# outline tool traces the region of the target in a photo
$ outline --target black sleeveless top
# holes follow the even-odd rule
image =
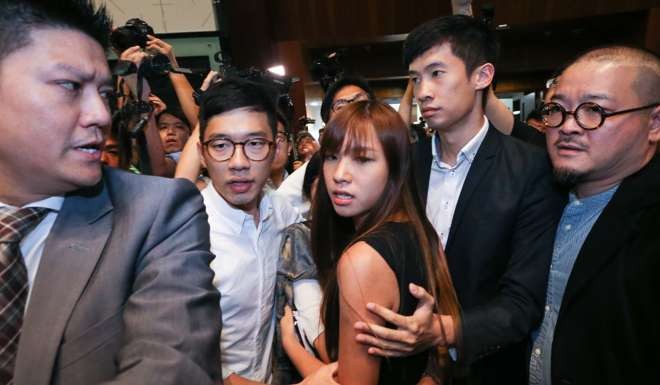
[[[399,308],[398,313],[404,315],[412,315],[416,308],[418,300],[409,292],[409,283],[414,283],[426,288],[425,269],[421,253],[420,246],[411,223],[387,222],[373,233],[369,234],[361,239],[377,251],[384,259],[395,274],[399,289]],[[420,380],[426,367],[428,356],[428,350],[409,357],[383,358],[381,362],[379,378],[379,385],[390,384],[396,385],[415,384]],[[395,327],[389,323],[388,327]]]

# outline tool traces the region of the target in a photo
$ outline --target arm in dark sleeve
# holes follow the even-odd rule
[[[535,145],[544,149],[546,149],[546,145],[545,134],[541,132],[521,121],[517,119],[514,119],[513,128],[511,132],[511,136],[519,139],[525,142]]]
[[[548,275],[556,228],[565,200],[564,195],[554,186],[548,160],[537,158],[534,169],[526,185],[526,191],[522,196],[512,234],[512,252],[504,274],[499,281],[495,295],[487,304],[472,308],[464,312],[462,321],[463,343],[462,359],[469,362],[493,353],[511,344],[523,341],[540,322],[542,318]]]
[[[186,181],[177,180],[162,191],[152,191],[154,200],[160,201],[136,263],[132,291],[126,303],[123,314],[124,332],[121,348],[117,358],[118,376],[107,384],[211,384],[220,382],[220,363],[219,336],[221,325],[219,294],[212,283],[213,273],[209,266],[213,256],[210,252],[209,227],[201,197],[193,185]]]

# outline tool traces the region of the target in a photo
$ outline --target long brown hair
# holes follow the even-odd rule
[[[339,335],[339,292],[335,269],[339,258],[347,248],[377,230],[386,222],[396,217],[410,222],[420,246],[426,275],[427,289],[435,299],[436,312],[451,315],[457,326],[460,321],[460,311],[457,297],[452,284],[447,265],[437,234],[427,218],[417,190],[411,156],[412,147],[409,141],[408,128],[399,115],[389,105],[376,101],[363,101],[350,104],[334,115],[325,128],[320,151],[322,157],[338,154],[346,140],[344,151],[351,155],[363,147],[372,129],[382,146],[389,170],[388,180],[381,197],[356,229],[351,218],[340,217],[334,210],[326,186],[322,167],[312,211],[312,248],[324,294],[322,313],[325,326],[326,345],[330,359],[337,360]],[[439,348],[434,352],[440,371],[447,367],[448,360],[446,348]]]

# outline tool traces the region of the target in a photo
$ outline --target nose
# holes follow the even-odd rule
[[[333,179],[336,184],[341,184],[350,183],[352,180],[352,176],[348,162],[342,156],[337,162],[336,167],[333,174]]]
[[[417,84],[413,87],[414,94],[418,101],[423,102],[432,99],[431,89],[427,81],[420,77]]]
[[[234,144],[234,151],[231,157],[229,158],[228,163],[229,168],[233,170],[239,170],[248,169],[250,166],[250,160],[245,156],[243,144]]]
[[[573,135],[580,134],[584,132],[584,130],[577,122],[575,113],[567,113],[562,124],[558,127],[560,134],[565,135]]]
[[[96,88],[92,88],[81,97],[81,101],[80,124],[84,127],[97,127],[97,128],[109,126],[111,122],[111,118],[109,108],[106,100],[99,92]]]

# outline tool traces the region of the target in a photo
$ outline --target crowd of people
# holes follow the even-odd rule
[[[198,91],[183,74],[168,73],[179,106],[167,105],[151,91],[150,83],[135,71],[113,78],[105,55],[112,25],[104,9],[87,0],[0,0],[0,217],[0,384],[167,384],[657,384],[660,380],[660,281],[655,278],[660,261],[660,160],[656,154],[660,135],[660,58],[651,52],[628,46],[593,47],[557,71],[530,126],[517,120],[493,92],[499,50],[494,30],[468,15],[442,16],[420,25],[407,35],[402,53],[410,80],[398,112],[377,99],[369,84],[359,77],[341,77],[325,91],[321,112],[325,126],[319,141],[307,133],[291,135],[291,119],[278,103],[278,93],[268,81],[209,73]],[[154,51],[165,56],[173,68],[179,67],[171,45],[150,34],[145,47],[134,46],[116,54],[137,69]],[[132,103],[146,108],[129,123],[110,114]],[[411,113],[414,99],[428,128],[412,138]],[[127,136],[128,126],[140,126],[139,135]]]

